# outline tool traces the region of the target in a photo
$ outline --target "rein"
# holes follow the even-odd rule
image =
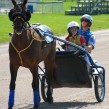
[[[35,39],[32,39],[29,45],[25,48],[19,51],[18,49],[17,51],[17,49],[12,42],[11,40],[11,44],[15,50],[18,54],[20,59],[21,64],[23,67],[23,61],[22,60],[21,53],[28,49],[32,44]]]

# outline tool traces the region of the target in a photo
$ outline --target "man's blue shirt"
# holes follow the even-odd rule
[[[86,41],[86,46],[91,45],[95,46],[95,37],[91,31],[90,30],[89,28],[86,32],[85,30],[85,32],[80,28],[78,32],[78,33],[84,37]]]

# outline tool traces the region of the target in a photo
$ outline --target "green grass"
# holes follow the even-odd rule
[[[71,21],[77,21],[80,25],[80,17],[82,16],[66,15],[65,16],[64,12],[62,13],[46,14],[32,14],[31,20],[28,22],[33,23],[40,23],[48,25],[53,31],[55,35],[59,36],[66,35],[67,33],[67,24]],[[13,31],[12,23],[13,22],[9,21],[8,15],[4,14],[0,14],[0,43],[5,42],[11,41],[10,40],[10,38],[8,34]],[[104,29],[108,29],[109,27],[109,14],[103,14],[101,15],[94,15],[92,16],[94,20],[93,24],[91,28],[92,31]],[[74,6],[76,2],[75,1],[77,0],[74,0],[74,2],[64,2],[64,6],[66,8],[64,8],[65,10],[70,9],[70,5],[71,7],[73,3]]]
[[[32,14],[32,16],[30,22],[31,23],[40,23],[48,25],[53,31],[55,35],[61,36],[67,34],[67,30],[66,28],[68,23],[73,20],[78,22],[80,25],[80,16],[72,16],[74,15],[70,16],[65,15],[62,13],[60,14]],[[1,23],[0,30],[0,42],[5,42],[10,41],[10,36],[9,38],[8,33],[13,31],[12,22],[10,21],[9,20],[7,15],[0,15],[0,25]],[[109,20],[109,14],[103,14],[101,15],[94,15],[92,16],[94,20],[93,23],[92,27],[91,28],[92,31],[104,29],[108,29],[109,27],[109,23],[108,18]]]
[[[78,22],[80,25],[80,17],[82,16],[76,16],[72,15],[70,16],[62,14],[33,14],[32,18],[31,18],[30,22],[33,23],[37,22],[45,24],[51,27],[55,34],[59,35],[63,35],[67,34],[67,29],[66,31],[67,25],[68,23],[73,20]],[[91,28],[91,30],[96,31],[94,30],[107,29],[109,28],[108,24],[109,26],[109,20],[108,22],[109,16],[109,14],[104,14],[100,15],[95,15],[91,16],[93,17],[93,24]]]
[[[8,35],[11,30],[12,32],[12,25],[11,27],[12,24],[9,20],[7,15],[4,15],[0,14],[0,44],[2,42],[6,42],[10,40],[9,36]]]

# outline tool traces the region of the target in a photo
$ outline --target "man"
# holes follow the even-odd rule
[[[90,28],[92,24],[93,20],[91,16],[87,14],[84,14],[81,18],[81,27],[78,32],[80,35],[84,36],[84,37],[86,41],[86,49],[90,54],[91,52],[95,47],[95,37],[91,31],[90,32]]]

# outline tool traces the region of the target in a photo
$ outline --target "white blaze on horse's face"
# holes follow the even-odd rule
[[[23,19],[21,17],[17,17],[15,21],[14,22],[14,29],[17,35],[18,33],[18,35],[22,34],[22,33],[24,29],[24,23],[25,23]]]
[[[18,35],[22,34],[22,33],[24,29],[24,25],[26,21],[25,18],[26,9],[25,6],[27,2],[27,0],[24,0],[24,2],[20,4],[17,4],[15,0],[12,0],[12,2],[14,6],[14,12],[13,16],[14,20],[13,18],[14,29],[17,35],[18,33]]]

